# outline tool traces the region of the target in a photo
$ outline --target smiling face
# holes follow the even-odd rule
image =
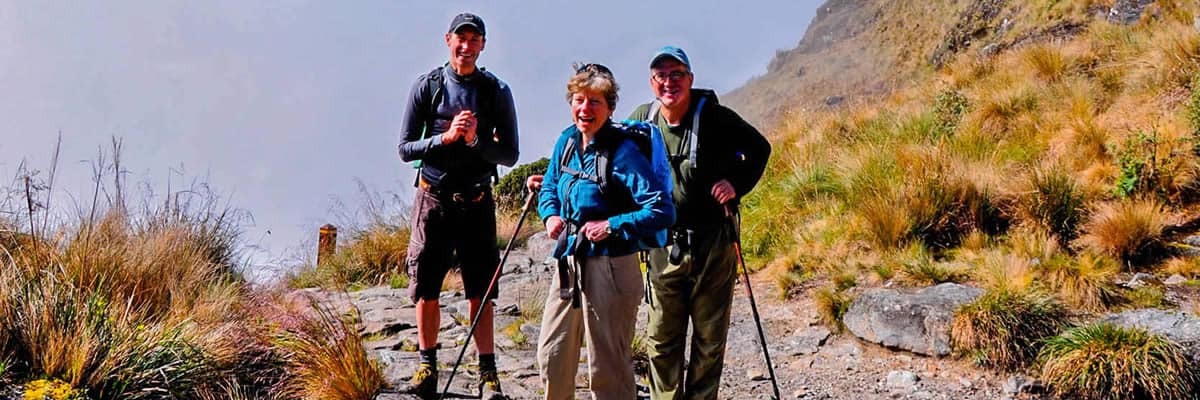
[[[483,51],[486,41],[485,37],[473,29],[467,27],[451,33],[446,33],[446,41],[447,45],[450,50],[450,64],[460,75],[464,75],[474,72],[479,55]]]
[[[570,104],[572,113],[573,121],[578,130],[582,132],[585,136],[592,137],[609,119],[613,112],[613,105],[610,105],[606,99],[604,94],[595,90],[586,89],[573,93],[570,98]]]
[[[686,109],[690,100],[690,91],[693,81],[693,76],[687,66],[674,59],[665,58],[655,63],[651,68],[650,82],[653,93],[660,101],[664,107],[672,109],[681,108]]]

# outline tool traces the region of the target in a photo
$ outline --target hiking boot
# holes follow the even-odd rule
[[[421,364],[414,374],[407,385],[400,388],[401,393],[414,394],[423,399],[436,399],[438,392],[438,374],[434,366],[427,364]]]
[[[480,400],[507,400],[508,398],[503,393],[497,373],[495,370],[481,371],[479,384],[480,392]]]

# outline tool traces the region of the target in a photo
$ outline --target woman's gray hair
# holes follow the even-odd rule
[[[603,94],[608,105],[614,111],[618,100],[618,93],[619,87],[611,71],[606,67],[600,64],[589,63],[585,64],[579,62],[571,64],[576,73],[568,80],[566,97],[569,103],[573,94],[586,90],[598,92]]]

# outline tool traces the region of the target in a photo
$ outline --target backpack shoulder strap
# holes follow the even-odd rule
[[[698,139],[700,127],[700,115],[707,101],[707,96],[702,96],[698,101],[695,109],[693,113],[693,118],[689,136],[689,153],[688,158],[694,168],[698,164],[697,157]],[[650,103],[646,119],[649,123],[655,123],[659,115],[661,104],[656,100]]]
[[[426,76],[426,91],[429,95],[427,104],[423,104],[426,108],[426,126],[422,138],[426,137],[432,128],[433,122],[436,118],[438,105],[441,101],[441,99],[444,94],[443,70],[444,66],[439,66],[430,71]]]
[[[579,155],[578,143],[574,134],[568,137],[560,159],[558,161],[561,172],[581,179],[585,179],[596,183],[600,185],[603,192],[605,182],[600,173],[592,174],[569,167],[569,162],[571,158]],[[600,158],[598,154],[597,163],[597,172],[602,170],[599,168]]]
[[[707,97],[701,97],[697,103],[696,108],[693,113],[693,119],[690,131],[690,135],[691,143],[689,153],[689,160],[694,168],[698,167],[697,150],[699,142],[698,138],[700,129],[700,119],[701,113],[706,103]]]

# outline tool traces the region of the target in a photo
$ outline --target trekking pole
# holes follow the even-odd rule
[[[471,322],[466,339],[454,364],[449,377],[439,397],[439,400],[444,399],[449,391],[453,380],[475,331],[478,325],[479,320],[485,310],[488,302],[502,273],[505,263],[528,214],[531,209],[536,192],[531,190],[525,199],[519,219],[515,228],[506,246],[496,270],[490,283],[483,297],[482,297],[480,306]]]
[[[728,205],[726,205],[726,211],[729,216],[734,238],[734,246],[743,275],[743,281],[747,294],[749,298],[753,316],[768,370],[770,379],[773,387],[775,400],[781,399],[781,397],[775,374],[769,353],[764,331],[757,308],[755,299],[753,295],[748,273],[741,248],[740,235],[740,215]]]

